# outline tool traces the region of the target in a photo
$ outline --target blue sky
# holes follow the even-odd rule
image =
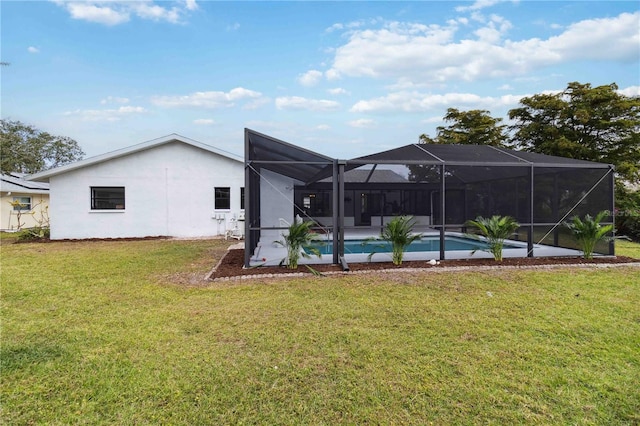
[[[572,80],[596,86],[616,82],[621,92],[629,96],[640,95],[640,7],[636,1],[524,1],[316,2],[110,1],[1,1],[1,60],[11,65],[1,67],[2,118],[23,121],[54,134],[73,137],[89,157],[173,133],[177,133],[237,154],[243,154],[243,130],[245,126],[333,157],[350,158],[416,142],[422,132],[434,136],[447,108],[489,110],[494,117],[504,117],[525,96],[562,90]]]

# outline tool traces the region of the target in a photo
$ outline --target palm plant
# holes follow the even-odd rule
[[[381,233],[380,238],[381,239],[388,242],[392,248],[392,262],[396,265],[401,265],[403,260],[404,253],[406,249],[412,242],[421,238],[423,234],[414,234],[413,229],[415,225],[415,221],[412,216],[399,216],[393,218],[390,222],[386,224]],[[376,253],[372,252],[369,256],[369,260]]]
[[[574,216],[570,221],[564,224],[570,231],[583,252],[584,259],[591,259],[593,256],[593,250],[598,242],[605,238],[606,234],[610,232],[614,229],[614,224],[604,225],[600,223],[608,213],[607,211],[601,211],[594,218],[587,214],[583,220],[578,216]]]
[[[312,258],[305,250],[309,251],[320,258],[321,254],[318,248],[320,240],[318,236],[310,229],[316,224],[312,221],[304,222],[295,220],[288,228],[288,233],[282,233],[283,239],[280,241],[273,241],[277,244],[281,245],[287,249],[287,257],[282,260],[280,264],[286,264],[289,269],[297,269],[300,256],[305,258]]]
[[[495,215],[489,218],[485,218],[479,215],[475,220],[468,220],[465,225],[475,228],[486,240],[488,247],[486,250],[491,253],[496,261],[502,261],[503,257],[502,255],[504,243],[504,240],[511,236],[520,225],[515,219],[509,216],[503,216]],[[470,237],[477,238],[476,234],[470,234]]]

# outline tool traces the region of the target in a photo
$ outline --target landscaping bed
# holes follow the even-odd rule
[[[490,259],[482,259],[444,260],[435,265],[430,265],[428,261],[405,261],[400,265],[395,265],[391,262],[349,263],[349,271],[372,271],[415,268],[423,269],[455,267],[484,267],[489,266],[493,267],[500,266],[525,267],[557,265],[617,264],[623,264],[640,263],[640,260],[624,256],[611,257],[607,256],[590,259],[585,259],[581,257],[541,257],[519,258],[506,258],[500,262]],[[211,274],[209,279],[233,278],[242,276],[305,273],[311,274],[315,271],[322,273],[332,273],[343,272],[339,265],[327,264],[310,265],[310,268],[302,264],[296,269],[289,269],[285,267],[271,266],[248,268],[243,268],[244,260],[244,249],[230,249],[224,256]]]

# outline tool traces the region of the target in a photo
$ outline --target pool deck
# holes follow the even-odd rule
[[[286,248],[273,242],[282,238],[279,233],[264,233],[250,262],[251,266],[278,266],[286,256]],[[581,251],[538,244],[534,244],[533,257],[580,256]],[[369,253],[345,254],[346,263],[391,262],[391,253],[375,253],[370,260]],[[479,250],[474,253],[468,250],[456,250],[454,251],[446,251],[445,255],[446,259],[494,258],[491,253]],[[505,248],[502,255],[506,258],[527,257],[527,243],[522,241],[505,240],[505,244],[518,247],[516,248]],[[426,251],[424,252],[405,252],[404,261],[428,261],[432,259],[439,260],[440,251]],[[349,230],[348,236],[345,233],[345,240],[356,240],[379,237],[379,233],[375,233],[372,228],[358,230]],[[298,264],[332,264],[334,255],[328,254],[321,257],[313,256],[309,259],[301,257]],[[435,229],[421,233],[425,236],[439,236],[439,232]],[[464,237],[464,234],[456,232],[447,232],[448,236]],[[331,244],[333,236],[328,234],[322,239]]]

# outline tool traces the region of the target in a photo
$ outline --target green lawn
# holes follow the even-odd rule
[[[624,268],[539,271],[434,272],[295,279],[265,279],[203,285],[201,278],[225,250],[225,241],[160,241],[11,244],[3,237],[2,252],[1,419],[4,424],[309,424],[611,424],[640,424],[640,269]],[[639,246],[625,243],[618,254],[637,255]]]

